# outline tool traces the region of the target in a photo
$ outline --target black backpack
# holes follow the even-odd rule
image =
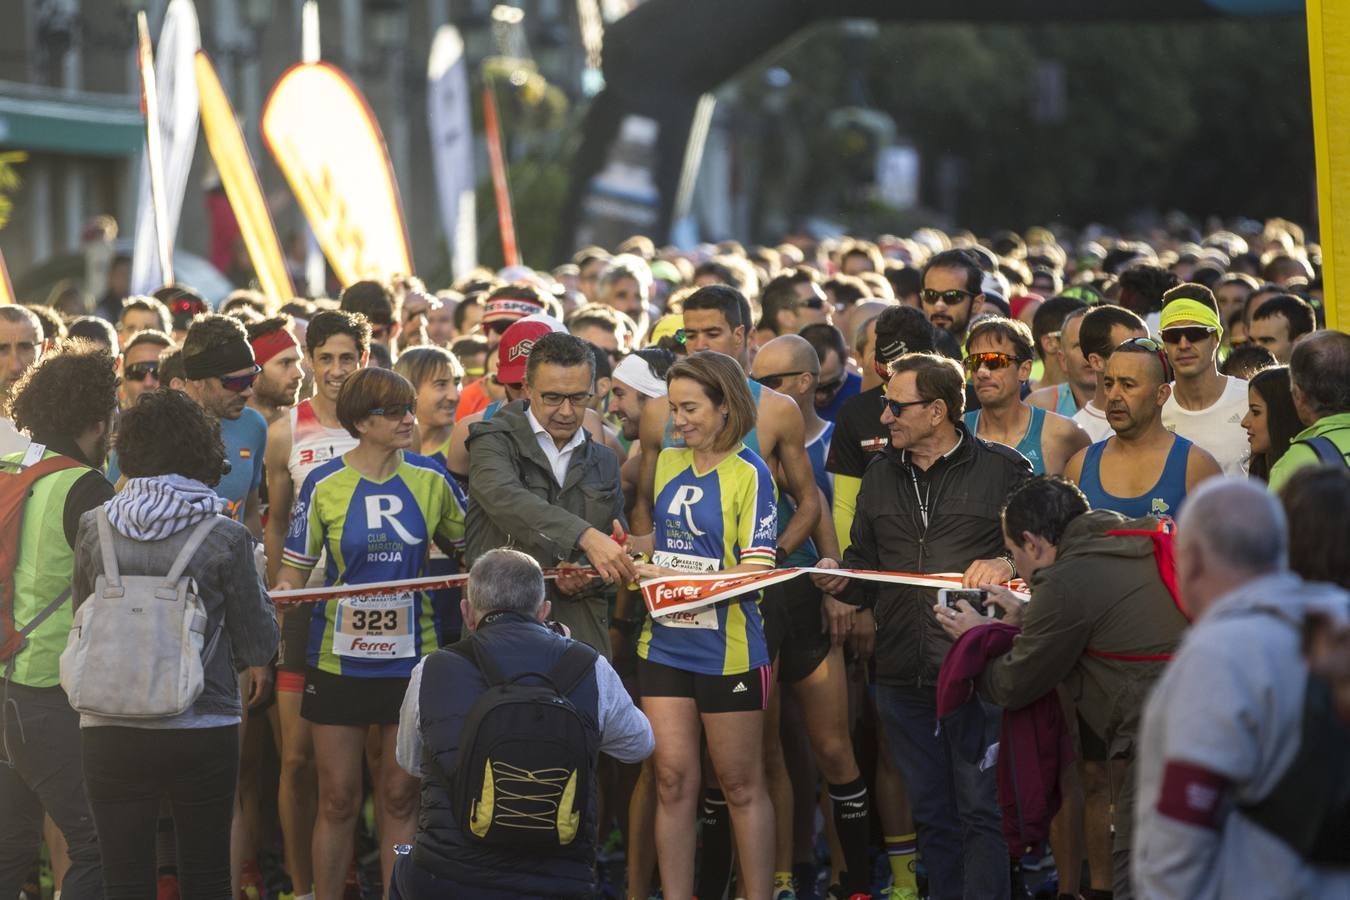
[[[463,726],[455,768],[448,776],[440,772],[463,835],[486,843],[513,848],[556,848],[570,845],[579,833],[593,788],[599,744],[598,723],[581,714],[567,696],[593,668],[597,655],[593,648],[574,641],[547,673],[523,672],[507,680],[473,635],[445,649],[463,656],[476,667],[489,685],[470,709]],[[520,684],[523,678],[542,678],[545,684]]]

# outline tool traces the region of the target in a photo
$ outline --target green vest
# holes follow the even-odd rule
[[[14,627],[21,628],[45,608],[61,593],[70,589],[73,572],[73,550],[67,542],[64,530],[64,513],[69,490],[91,469],[79,466],[47,475],[35,482],[24,506],[20,533],[19,558],[14,575]],[[16,683],[32,687],[50,687],[59,685],[59,657],[65,646],[73,615],[72,605],[68,600],[28,636],[26,648],[17,655],[12,679]],[[2,457],[5,462],[17,464],[23,459],[23,452]],[[47,449],[44,459],[60,455]]]

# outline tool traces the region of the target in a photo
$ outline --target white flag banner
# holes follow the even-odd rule
[[[469,274],[477,264],[477,246],[473,137],[470,115],[470,96],[463,40],[455,27],[446,24],[438,30],[431,49],[428,68],[428,120],[441,217],[449,248],[453,277],[459,278]]]
[[[163,208],[168,245],[171,251],[174,242],[198,134],[198,96],[194,71],[194,55],[201,45],[197,16],[191,0],[171,0],[166,12],[155,56],[155,74],[162,162]],[[147,150],[142,156],[130,289],[133,294],[150,294],[166,282],[160,262]]]

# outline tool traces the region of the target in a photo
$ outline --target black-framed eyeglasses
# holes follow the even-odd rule
[[[261,368],[255,364],[252,372],[241,375],[218,376],[225,390],[235,393],[241,393],[253,387]]]
[[[381,416],[387,419],[398,421],[413,413],[415,408],[414,403],[403,403],[399,404],[388,404],[384,406],[372,408],[367,411],[367,416]]]
[[[808,373],[802,370],[796,370],[787,372],[758,376],[752,376],[752,380],[772,390],[777,390],[784,379],[795,376]]]
[[[581,392],[570,394],[551,392],[543,392],[538,395],[538,400],[542,406],[550,408],[560,407],[565,403],[569,403],[576,409],[588,404],[595,394],[591,392]]]
[[[972,375],[982,367],[992,371],[1000,370],[1010,366],[1019,365],[1023,360],[1016,356],[1000,352],[983,352],[970,354],[963,361],[964,369],[968,375]]]
[[[928,405],[936,401],[932,400],[896,401],[883,396],[882,399],[883,410],[889,409],[893,417],[898,418],[903,414],[904,410],[911,407]]]
[[[1168,344],[1178,344],[1183,338],[1192,344],[1198,344],[1217,334],[1217,328],[1210,326],[1177,326],[1162,329],[1160,333],[1163,341]]]
[[[955,306],[973,298],[976,295],[968,291],[957,289],[952,289],[944,291],[939,291],[935,289],[925,288],[920,291],[920,298],[923,303],[929,305],[935,305],[940,299],[948,306]]]
[[[159,366],[159,360],[149,360],[126,366],[123,373],[124,379],[129,381],[142,382],[152,375],[158,378]]]

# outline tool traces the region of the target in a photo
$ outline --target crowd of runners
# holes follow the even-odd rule
[[[239,289],[214,308],[185,284],[125,297],[126,260],[116,260],[94,314],[73,317],[46,306],[0,306],[0,496],[14,513],[0,519],[4,758],[0,767],[0,896],[104,897],[323,898],[399,896],[701,898],[1350,897],[1347,785],[1350,704],[1350,335],[1326,329],[1318,250],[1292,222],[1277,220],[1209,231],[943,233],[668,249],[636,236],[615,249],[587,248],[556,269],[483,271],[435,293],[413,276],[344,285],[336,298],[296,299],[280,308]],[[493,678],[437,661],[436,649],[500,629],[506,616],[593,648],[595,678],[570,695],[602,753],[570,827],[559,810],[552,845],[489,839],[452,804],[460,723]],[[99,605],[118,595],[122,576],[186,576],[204,611],[195,645],[200,694],[174,715],[108,711],[89,698],[102,678],[126,696],[157,687],[130,674],[149,647],[123,646],[103,671],[76,658]],[[639,585],[713,571],[736,577],[801,566],[812,571],[703,605],[654,616]],[[386,588],[390,582],[471,572],[468,586]],[[339,585],[372,585],[367,595],[311,593]],[[518,592],[546,574],[545,600]]]

